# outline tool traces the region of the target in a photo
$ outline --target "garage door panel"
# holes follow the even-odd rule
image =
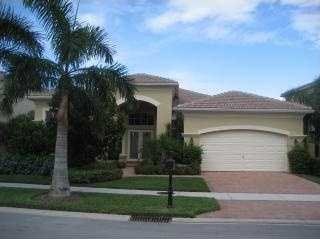
[[[227,131],[203,134],[200,138],[200,143],[202,146],[204,151],[202,169],[206,171],[243,171],[247,170],[278,171],[287,171],[288,167],[286,154],[287,150],[287,136],[266,132],[242,130],[234,130],[232,131]]]

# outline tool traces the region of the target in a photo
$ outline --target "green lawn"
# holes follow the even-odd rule
[[[168,177],[140,177],[130,177],[112,181],[98,183],[87,185],[73,185],[76,186],[88,186],[106,188],[133,189],[150,190],[156,190],[163,191],[167,190],[168,186]],[[174,179],[174,186],[175,190],[180,191],[207,192],[210,191],[207,185],[203,179],[198,177],[178,177]],[[24,183],[43,184],[51,184],[51,178],[49,177],[34,176],[28,175],[0,175],[0,182]]]
[[[304,178],[314,182],[320,184],[320,177],[308,175],[298,175]]]
[[[111,188],[130,189],[153,190],[158,190],[163,191],[167,190],[168,186],[168,177],[143,177],[141,176],[137,177],[129,177],[118,180],[92,184],[96,187]],[[206,192],[210,191],[207,185],[203,179],[198,177],[175,177],[174,180],[174,189],[177,191],[183,191],[202,192]]]
[[[78,193],[67,199],[54,199],[46,197],[47,190],[24,189],[12,188],[0,188],[0,206],[31,208],[69,211],[86,212],[105,213],[135,215],[165,215],[177,217],[194,217],[199,214],[220,209],[216,199],[205,198],[183,197],[174,197],[174,208],[170,209],[166,207],[167,201],[167,197],[163,196],[151,196],[129,195],[107,194],[83,193]]]

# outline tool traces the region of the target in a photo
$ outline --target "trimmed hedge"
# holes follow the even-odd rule
[[[152,175],[156,175],[167,174],[168,172],[162,168],[160,164],[152,164],[151,162],[147,161],[144,160],[135,167],[135,173],[137,174]],[[175,175],[199,175],[201,171],[200,166],[196,165],[195,165],[176,164],[176,166],[174,172]]]
[[[13,175],[28,175],[47,176],[51,176],[53,171],[54,161],[53,155],[44,155],[42,156],[34,155],[6,154],[0,154],[0,174]],[[116,161],[112,161],[110,162],[98,162],[94,164],[89,165],[84,168],[73,168],[69,169],[69,179],[71,183],[91,183],[108,181],[122,178],[122,170],[118,166]]]
[[[312,175],[320,177],[320,159],[312,159]]]
[[[312,163],[313,161],[307,149],[303,146],[299,144],[298,144],[294,146],[292,150],[288,152],[288,157],[289,161],[290,169],[291,172],[297,174],[312,174],[313,169],[312,168]]]
[[[147,174],[145,175],[165,174],[167,173],[165,169],[161,166],[162,155],[170,156],[174,159],[176,163],[176,167],[174,173],[178,175],[195,175],[200,174],[201,170],[200,168],[202,157],[202,149],[200,146],[194,145],[192,140],[188,143],[176,139],[164,134],[157,139],[149,140],[144,148],[143,155],[144,160],[139,163],[135,168],[136,174]]]
[[[0,154],[0,174],[9,174],[32,175],[50,176],[52,173],[54,162],[54,157],[51,155],[30,155],[10,154]]]
[[[109,181],[119,179],[121,179],[122,175],[122,170],[118,168],[115,168],[111,169],[92,169],[88,170],[80,169],[70,169],[69,172],[69,179],[71,183],[86,184],[92,183]]]
[[[33,121],[31,115],[28,114],[24,115],[20,115],[15,118],[11,119],[7,124],[3,124],[1,132],[3,132],[1,139],[7,150],[9,152],[13,154],[38,154],[36,155],[50,154],[54,152],[55,143],[56,135],[56,129],[53,124],[47,123],[40,121]]]

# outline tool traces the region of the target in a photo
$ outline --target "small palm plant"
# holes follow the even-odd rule
[[[55,95],[59,101],[56,115],[57,127],[57,134],[55,150],[55,159],[50,196],[63,197],[71,195],[68,177],[67,151],[68,145],[68,124],[69,98],[70,92],[79,89],[106,100],[116,95],[128,99],[133,97],[134,89],[127,76],[126,68],[121,65],[113,63],[113,51],[106,40],[107,36],[103,29],[89,25],[83,25],[78,21],[71,2],[66,0],[23,0],[24,6],[34,12],[42,24],[45,31],[46,38],[51,44],[54,59],[44,58],[43,53],[43,48],[40,42],[40,34],[31,30],[31,25],[23,18],[16,16],[9,7],[1,6],[0,13],[0,62],[5,71],[4,96],[2,100],[2,108],[9,112],[12,110],[12,105],[18,100],[34,91],[40,91],[48,89],[54,89]],[[104,66],[85,66],[91,58],[100,58],[105,62]]]

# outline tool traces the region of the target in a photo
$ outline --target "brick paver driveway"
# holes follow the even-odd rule
[[[220,206],[221,210],[212,213],[208,213],[200,215],[198,217],[207,218],[225,218],[248,219],[275,219],[298,220],[320,220],[320,202],[294,202],[272,201],[219,201]]]
[[[206,172],[202,174],[212,191],[217,192],[242,193],[293,194],[320,194],[320,185],[297,176],[288,173],[274,172]],[[227,201],[219,200],[221,210],[211,213],[200,215],[200,217],[223,218],[278,219],[299,219],[320,220],[320,202],[278,201]]]
[[[277,172],[205,172],[202,174],[212,191],[217,192],[249,193],[269,193],[274,194],[278,193],[293,194],[320,194],[320,185],[305,179],[298,176],[287,173]]]

